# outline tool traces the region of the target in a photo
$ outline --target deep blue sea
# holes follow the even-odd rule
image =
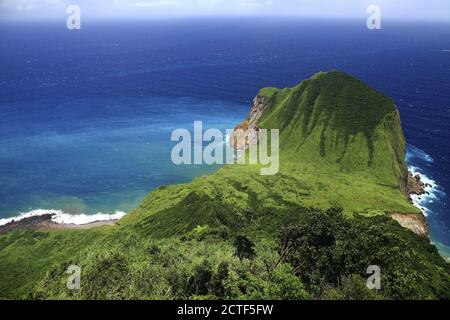
[[[408,160],[411,167],[435,183],[430,197],[417,199],[427,212],[433,240],[450,245],[450,177],[450,24],[440,24],[385,21],[382,30],[367,30],[365,21],[243,18],[222,18],[128,22],[124,21],[84,21],[81,31],[68,31],[64,22],[0,22],[0,219],[39,209],[57,209],[65,212],[85,214],[127,212],[137,205],[148,192],[160,185],[186,182],[199,175],[214,171],[215,167],[196,166],[176,167],[170,162],[171,133],[174,128],[191,128],[194,120],[203,120],[208,127],[231,128],[247,115],[253,98],[261,87],[271,86],[282,87],[291,86],[319,71],[337,69],[350,73],[393,98],[400,109],[404,129],[409,145]]]

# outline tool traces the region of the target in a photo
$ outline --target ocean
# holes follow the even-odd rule
[[[161,185],[187,182],[200,175],[215,171],[218,167],[200,166],[177,167],[170,162],[171,132],[177,128],[192,128],[194,120],[202,120],[207,128],[231,129],[248,114],[252,100],[260,88],[269,86],[280,87],[293,86],[316,72],[337,69],[352,74],[394,99],[401,113],[402,123],[408,143],[408,162],[412,170],[422,173],[431,184],[430,195],[414,200],[427,213],[432,241],[450,246],[450,180],[448,175],[450,168],[450,24],[441,23],[384,21],[382,30],[367,30],[365,21],[262,18],[200,18],[154,21],[83,21],[82,30],[68,31],[64,21],[40,22],[0,22],[0,220],[23,214],[35,214],[57,209],[63,221],[72,221],[70,214],[84,214],[82,221],[99,218],[98,214],[116,217],[130,211],[153,189]]]

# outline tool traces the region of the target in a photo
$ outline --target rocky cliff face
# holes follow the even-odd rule
[[[415,195],[422,195],[427,193],[426,188],[431,186],[426,184],[422,181],[421,175],[417,174],[414,176],[410,171],[408,175],[407,192],[408,196]]]
[[[410,214],[404,213],[393,212],[388,215],[395,220],[403,227],[410,230],[415,233],[421,236],[425,237],[429,237],[429,230],[428,225],[426,219],[423,214],[419,213],[408,213]]]
[[[429,237],[429,229],[427,221],[423,213],[409,213],[403,213],[393,212],[388,215],[398,222],[401,226],[410,230],[419,235]],[[414,176],[411,172],[408,171],[407,184],[405,192],[409,199],[412,204],[411,196],[416,195],[421,196],[419,195],[427,194],[427,188],[431,186],[423,182],[421,176],[418,174]]]
[[[233,133],[230,138],[230,143],[231,147],[241,150],[246,149],[250,145],[256,144],[258,141],[259,134],[258,136],[259,130],[257,124],[259,120],[268,106],[268,99],[262,95],[258,95],[254,98],[251,111],[248,118],[241,123],[235,128]]]

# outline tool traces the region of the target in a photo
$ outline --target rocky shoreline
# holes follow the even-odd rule
[[[423,213],[408,213],[390,212],[388,215],[399,223],[403,227],[410,230],[415,233],[421,236],[429,237],[429,228],[428,223],[424,214]],[[418,174],[414,175],[412,172],[408,172],[408,178],[406,192],[408,198],[411,203],[414,203],[412,197],[413,196],[429,195],[430,193],[426,190],[432,187],[432,186],[422,181],[422,177]]]
[[[409,172],[408,177],[407,189],[407,193],[411,202],[412,202],[411,196],[414,195],[421,196],[419,195],[429,194],[428,190],[427,189],[432,187],[432,186],[423,182],[421,177],[420,174],[413,175],[413,173]]]
[[[72,224],[62,224],[51,221],[55,214],[47,214],[25,218],[17,221],[12,221],[6,225],[0,226],[0,234],[1,234],[16,230],[25,230],[44,231],[67,230],[83,230],[108,225],[115,225],[118,220],[97,221],[85,224],[78,225]]]

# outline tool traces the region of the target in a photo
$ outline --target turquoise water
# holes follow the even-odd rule
[[[203,120],[204,129],[217,128],[222,130],[231,129],[244,118],[247,108],[234,103],[190,98],[133,98],[127,97],[113,99],[86,99],[63,102],[22,102],[8,105],[8,111],[3,110],[2,126],[0,130],[9,134],[2,134],[0,164],[3,169],[0,184],[0,216],[7,217],[38,209],[56,209],[75,214],[113,213],[117,211],[128,211],[136,207],[146,194],[156,187],[167,184],[187,182],[197,176],[217,170],[217,166],[174,166],[171,160],[171,149],[176,143],[171,141],[172,130],[184,127],[192,132],[194,120]]]

